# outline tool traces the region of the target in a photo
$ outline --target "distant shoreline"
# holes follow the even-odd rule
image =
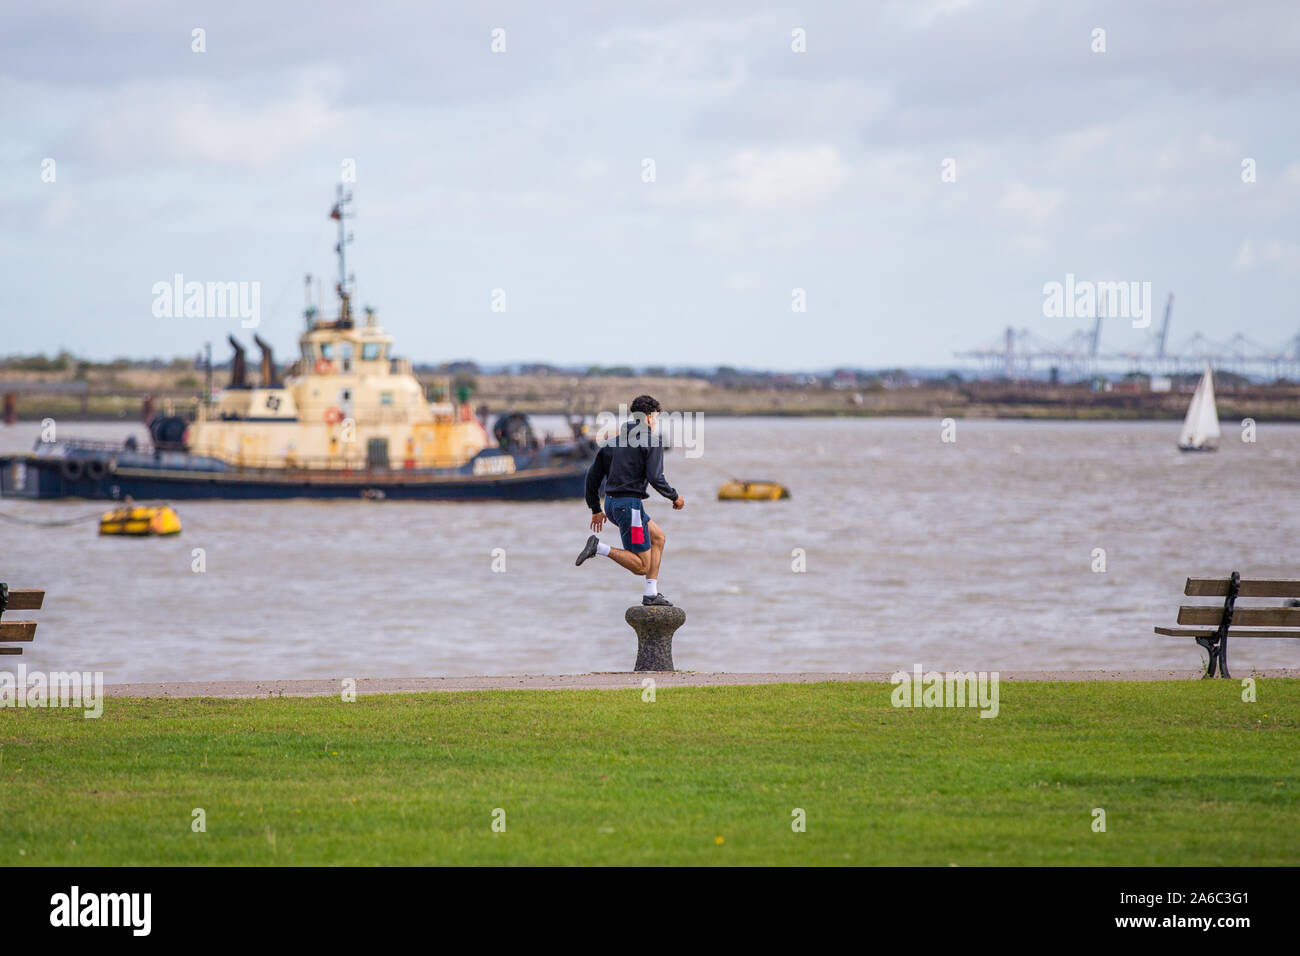
[[[936,419],[1066,422],[1182,422],[1183,413],[1156,409],[1134,410],[1084,408],[1070,409],[1039,407],[1008,408],[973,406],[927,410],[908,408],[883,410],[869,409],[814,409],[780,408],[745,410],[678,405],[666,402],[670,409],[698,413],[717,418],[742,419],[750,418],[813,419]],[[65,422],[141,424],[138,409],[127,411],[44,407],[39,409],[23,408],[18,409],[17,422],[30,424],[50,418]],[[1279,411],[1264,411],[1245,414],[1221,403],[1219,410],[1220,419],[1227,424],[1249,417],[1262,424],[1300,424],[1300,407]],[[489,405],[489,420],[507,410],[521,411],[534,416],[566,416],[566,408],[543,405],[534,406],[523,402],[512,405]]]
[[[1065,421],[1182,421],[1191,400],[1191,386],[1156,391],[1133,381],[1096,389],[1087,385],[1008,381],[926,382],[887,387],[879,385],[761,387],[744,384],[727,385],[701,378],[597,375],[586,376],[478,374],[469,376],[472,409],[486,406],[490,417],[508,410],[540,415],[617,413],[639,394],[652,394],[668,408],[719,417],[983,419]],[[111,377],[91,378],[82,393],[59,392],[67,378],[31,378],[13,397],[18,420],[138,421],[148,396],[156,409],[174,408],[180,414],[198,403],[198,392],[184,374],[160,370],[124,370]],[[1261,423],[1300,422],[1300,384],[1257,385],[1226,382],[1215,389],[1219,415],[1224,424],[1250,418]],[[421,382],[432,393],[447,383],[437,376],[425,376]],[[226,376],[218,375],[215,386],[224,386]]]

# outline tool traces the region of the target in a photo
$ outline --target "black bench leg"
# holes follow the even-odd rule
[[[1227,665],[1226,653],[1227,637],[1220,639],[1213,637],[1198,637],[1195,641],[1206,649],[1209,656],[1207,670],[1203,677],[1208,678],[1216,677],[1216,669],[1222,678],[1230,678]]]
[[[1205,648],[1210,656],[1205,677],[1210,678],[1215,676],[1216,664],[1222,678],[1230,678],[1226,655],[1229,631],[1233,618],[1236,600],[1240,586],[1240,573],[1235,571],[1231,573],[1220,624],[1213,636],[1196,638],[1198,644]]]

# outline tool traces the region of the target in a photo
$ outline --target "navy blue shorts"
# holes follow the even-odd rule
[[[604,504],[605,515],[620,529],[623,549],[636,553],[642,553],[649,550],[651,546],[648,525],[651,519],[644,509],[644,500],[632,497],[606,497]]]

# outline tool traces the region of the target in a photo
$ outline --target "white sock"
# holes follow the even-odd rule
[[[650,597],[657,595],[657,579],[645,578],[645,596]]]
[[[598,543],[597,550],[597,554],[601,556],[608,556],[611,549],[607,544],[602,543]]]

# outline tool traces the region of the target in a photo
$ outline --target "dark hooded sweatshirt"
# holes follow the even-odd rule
[[[675,501],[679,494],[667,481],[663,472],[663,449],[653,434],[647,441],[645,426],[630,422],[622,427],[618,436],[600,447],[587,473],[585,491],[586,501],[593,514],[600,513],[601,486],[604,481],[604,494],[610,497],[623,497],[648,498],[647,483],[667,499]]]

